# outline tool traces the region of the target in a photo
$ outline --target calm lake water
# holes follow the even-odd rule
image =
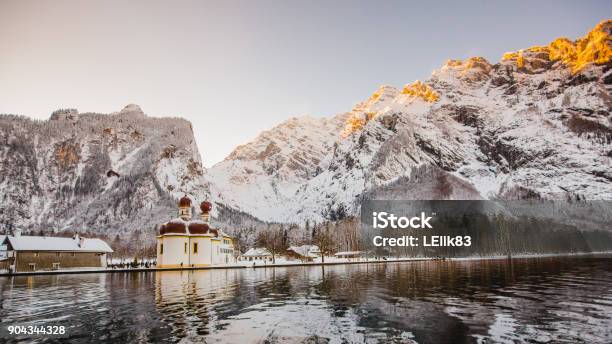
[[[525,342],[612,343],[612,256],[593,257],[468,261],[437,261],[339,266],[196,271],[36,276],[30,277],[0,278],[0,326],[17,325],[65,325],[69,336],[60,341],[78,343],[95,341],[119,343],[136,342],[281,343],[505,343]],[[45,342],[41,339],[8,337],[4,335],[3,342]],[[60,342],[57,338],[46,342]]]

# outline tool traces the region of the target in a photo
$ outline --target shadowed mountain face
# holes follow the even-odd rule
[[[36,121],[16,116],[0,115],[0,224],[18,226],[26,229],[91,230],[111,233],[152,229],[156,224],[166,221],[175,210],[175,200],[187,193],[197,202],[211,198],[223,211],[213,213],[220,225],[238,217],[254,226],[261,220],[302,223],[306,220],[318,222],[357,214],[359,202],[365,198],[406,199],[515,199],[534,198],[557,199],[612,199],[612,132],[610,110],[612,103],[611,21],[603,22],[578,41],[564,40],[507,54],[495,65],[478,56],[464,61],[450,60],[423,82],[418,81],[400,88],[382,86],[371,96],[348,112],[327,118],[300,117],[291,119],[263,133],[246,145],[239,146],[225,160],[206,170],[202,168],[190,123],[178,118],[149,118],[134,104],[115,114],[80,114],[75,110],[59,110],[47,121]]]

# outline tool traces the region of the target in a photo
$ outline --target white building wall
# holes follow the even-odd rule
[[[190,250],[189,245],[189,238],[185,236],[163,236],[157,241],[163,245],[163,254],[158,255],[158,267],[180,267],[182,262],[183,267],[188,267],[190,263],[189,254]],[[185,253],[184,245],[188,244],[187,251]],[[158,254],[160,248],[158,244]]]
[[[233,246],[226,244],[222,242],[220,245],[221,259],[221,263],[224,264],[235,263],[235,259],[233,253]]]
[[[186,236],[182,235],[163,235],[157,239],[157,266],[162,268],[165,267],[181,267],[181,262],[183,263],[182,267],[197,267],[213,265],[236,263],[233,253],[233,246],[227,243],[221,238],[199,235]],[[194,244],[198,243],[198,252],[194,253]],[[185,252],[185,243],[187,243],[187,252]],[[163,243],[163,254],[160,249]]]
[[[212,263],[215,264],[219,264],[222,262],[220,252],[221,239],[213,239],[211,240],[212,244],[212,249],[211,247],[212,253]]]
[[[195,236],[191,238],[191,252],[190,250],[191,257],[191,265],[197,266],[210,265],[211,263],[211,256],[210,252],[211,246],[211,237],[201,237]],[[197,242],[198,248],[198,252],[194,254],[194,246]]]

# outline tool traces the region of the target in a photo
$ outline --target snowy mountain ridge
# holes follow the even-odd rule
[[[203,171],[190,122],[179,118],[147,118],[138,106],[131,104],[120,111],[109,115],[90,113],[79,114],[75,109],[57,110],[48,121],[37,121],[18,116],[0,116],[0,186],[1,194],[0,223],[7,227],[19,227],[46,231],[85,230],[121,233],[137,230],[148,231],[157,223],[163,222],[175,209],[175,200],[187,192],[199,199],[209,198],[208,187],[202,179]]]
[[[358,213],[360,200],[365,197],[428,199],[467,198],[569,198],[610,199],[612,195],[611,98],[612,79],[610,38],[612,21],[604,21],[584,37],[573,42],[566,39],[556,40],[549,45],[506,54],[500,63],[491,64],[483,58],[475,57],[464,61],[450,60],[427,80],[407,85],[402,90],[384,85],[345,115],[346,122],[342,131],[333,126],[317,148],[310,145],[308,149],[326,153],[312,161],[310,170],[317,171],[309,178],[263,178],[252,184],[231,182],[249,177],[253,165],[266,164],[255,159],[236,159],[234,154],[207,171],[212,185],[220,174],[225,178],[217,196],[226,204],[264,219],[284,222],[321,221]],[[303,153],[301,146],[288,144],[286,149],[277,159]],[[284,136],[284,127],[280,124],[267,135]],[[256,147],[267,141],[259,137],[248,145]],[[257,202],[241,202],[255,194]]]
[[[249,209],[246,213],[256,214],[260,218],[273,219],[277,210],[292,201],[297,188],[320,172],[319,167],[321,161],[332,148],[337,136],[344,126],[347,114],[341,114],[328,119],[305,116],[291,119],[270,130],[262,132],[254,141],[236,148],[226,159],[207,171],[205,178],[211,186],[211,194],[221,202],[239,210]]]
[[[13,115],[0,115],[0,225],[18,226],[26,229],[83,230],[124,233],[137,230],[148,231],[173,216],[176,200],[186,193],[196,202],[211,198],[221,213],[212,212],[218,221],[236,226],[237,217],[254,225],[260,220],[293,223],[333,221],[359,213],[359,202],[365,198],[390,199],[484,199],[563,198],[612,199],[612,102],[611,21],[604,21],[579,41],[561,39],[545,45],[507,54],[495,65],[480,57],[449,61],[426,79],[397,88],[386,84],[349,111],[328,118],[300,117],[290,119],[258,135],[253,141],[237,147],[226,159],[204,170],[190,123],[180,118],[148,118],[136,104],[112,114],[79,113],[75,109],[56,110],[46,122]]]

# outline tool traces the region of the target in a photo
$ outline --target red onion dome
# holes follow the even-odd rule
[[[209,225],[204,223],[190,223],[188,227],[190,233],[193,234],[204,234],[208,233],[209,229]]]
[[[205,201],[201,203],[200,208],[203,213],[209,213],[211,211],[212,207],[212,206],[211,202],[207,201]]]
[[[160,229],[160,234],[168,234],[172,233],[181,234],[186,234],[186,227],[184,223],[180,222],[168,222],[167,224],[163,225],[161,231]]]
[[[179,201],[179,202],[178,206],[182,208],[183,207],[191,207],[191,199],[186,195],[184,195]]]

